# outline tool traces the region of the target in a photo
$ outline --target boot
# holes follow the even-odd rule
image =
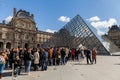
[[[0,79],[2,79],[2,74],[0,72]]]

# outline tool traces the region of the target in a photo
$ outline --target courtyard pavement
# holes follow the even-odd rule
[[[86,64],[86,60],[80,62],[76,61],[72,62],[74,61],[69,61],[66,65],[54,66],[49,66],[47,71],[31,71],[29,75],[24,74],[26,73],[21,73],[23,74],[15,78],[15,80],[120,80],[120,56],[97,56],[97,64],[89,65]],[[4,77],[0,80],[12,80],[12,79],[11,75],[9,75]],[[11,72],[8,70],[4,71],[7,72]]]

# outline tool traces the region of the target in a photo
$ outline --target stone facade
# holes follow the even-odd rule
[[[108,39],[112,41],[114,44],[120,48],[120,27],[116,26],[118,25],[113,25],[113,26],[109,28],[108,35]]]
[[[25,46],[25,48],[30,47],[42,47],[43,43],[48,43],[49,39],[53,36],[53,33],[51,33],[40,31],[37,29],[35,20],[34,19],[34,15],[29,13],[30,12],[24,11],[26,10],[21,10],[17,11],[16,8],[14,8],[13,13],[13,17],[11,21],[7,24],[6,25],[4,19],[2,23],[0,23],[0,48],[2,49],[9,48],[20,47],[24,48]]]

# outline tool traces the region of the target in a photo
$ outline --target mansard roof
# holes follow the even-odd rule
[[[120,30],[120,26],[119,28],[117,25],[113,25],[108,29],[111,30]]]
[[[33,14],[29,14],[31,13],[26,11],[27,10],[24,10],[21,9],[17,12],[16,17],[23,18],[27,18],[33,21],[34,21],[34,15]]]

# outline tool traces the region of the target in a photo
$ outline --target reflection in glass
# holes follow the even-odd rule
[[[102,43],[103,42],[105,42],[101,40],[100,37],[98,37],[95,33],[95,31],[93,32],[91,27],[88,26],[82,18],[78,15],[76,16],[69,22],[61,29],[57,32],[54,33],[53,37],[51,37],[48,43],[49,43],[49,46],[48,45],[47,43],[46,45],[43,43],[44,46],[50,47],[62,47],[77,48],[81,48],[79,47],[84,46],[84,48],[88,48],[91,49],[96,48],[98,53],[98,54],[103,55],[110,55],[110,51],[112,51],[107,48],[106,49]]]
[[[66,46],[70,48],[80,48],[81,45],[87,48],[91,49],[96,48],[98,52],[98,54],[109,54],[109,53],[105,47],[103,45],[94,34],[90,28],[88,26],[79,15],[76,16],[69,22],[64,26],[63,27],[63,28],[58,31],[57,34],[54,35],[57,35],[56,45],[54,46]]]

